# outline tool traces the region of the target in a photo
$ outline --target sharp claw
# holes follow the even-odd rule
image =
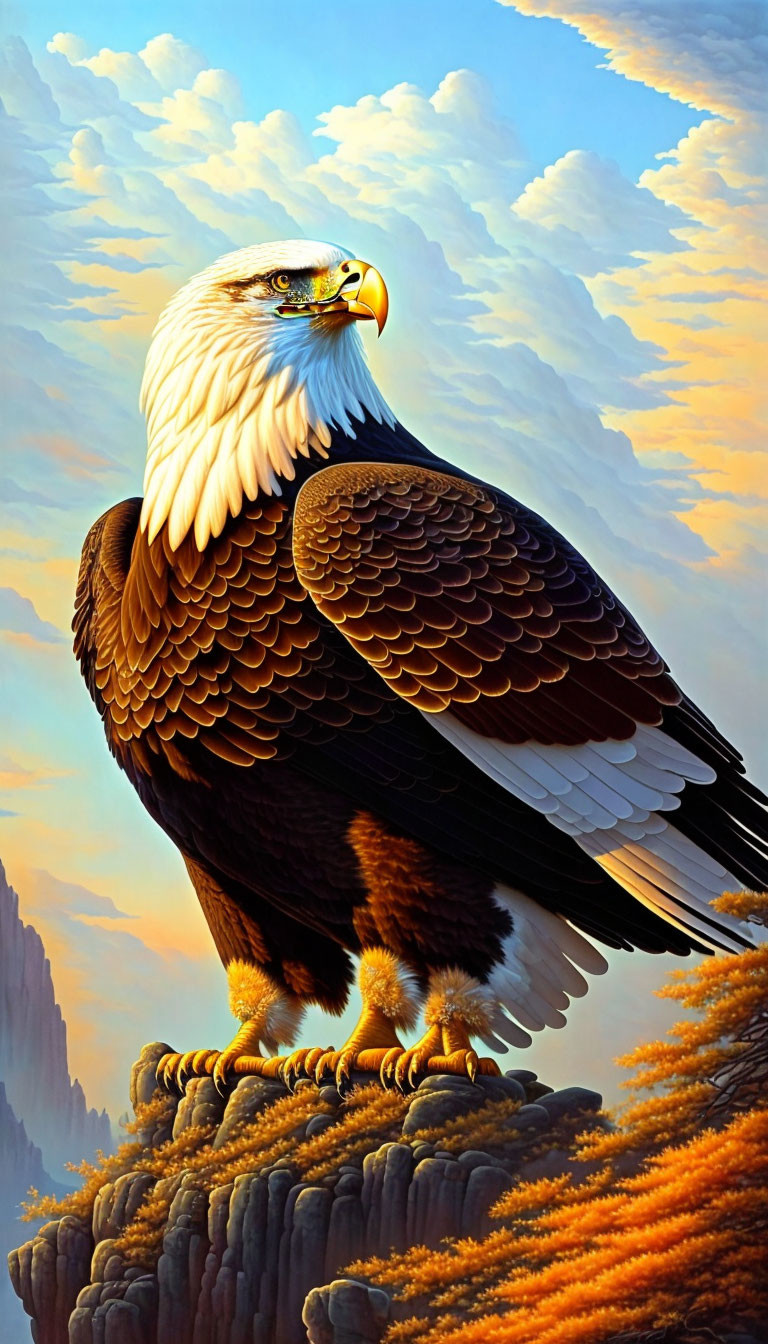
[[[395,1068],[398,1059],[405,1053],[402,1047],[397,1046],[389,1048],[382,1061],[379,1073],[381,1083],[383,1087],[388,1088],[394,1086]]]
[[[350,1060],[343,1057],[339,1060],[335,1073],[335,1085],[341,1096],[345,1093],[350,1080]]]
[[[156,1079],[159,1085],[164,1086],[168,1091],[169,1085],[169,1077],[172,1076],[172,1063],[175,1057],[173,1053],[167,1053],[161,1057],[157,1064],[155,1073]]]
[[[228,1066],[223,1055],[219,1055],[214,1066],[212,1075],[215,1087],[221,1096],[225,1095],[227,1068]]]
[[[188,1073],[194,1068],[195,1051],[189,1051],[182,1055],[179,1061],[176,1072],[176,1076],[179,1087],[183,1092]]]
[[[206,1074],[212,1074],[214,1066],[219,1057],[219,1053],[206,1048],[202,1048],[194,1053],[192,1057],[192,1071],[197,1076],[203,1076]]]
[[[312,1072],[316,1085],[321,1087],[327,1066],[327,1055],[325,1052],[317,1062]]]
[[[478,1066],[478,1057],[474,1051],[468,1051],[466,1058],[466,1070],[471,1082],[474,1083],[477,1074]]]
[[[297,1070],[297,1074],[315,1081],[315,1072],[316,1066],[322,1057],[330,1052],[331,1048],[313,1047],[302,1052],[301,1060]]]

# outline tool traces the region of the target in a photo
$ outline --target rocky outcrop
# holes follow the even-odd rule
[[[290,1155],[307,1136],[323,1133],[345,1114],[345,1103],[334,1087],[312,1088],[310,1113],[291,1134],[288,1154],[265,1166],[254,1151],[253,1170],[243,1170],[226,1184],[212,1185],[194,1170],[178,1170],[165,1178],[130,1169],[100,1189],[89,1223],[69,1217],[50,1224],[9,1259],[13,1284],[35,1324],[37,1344],[160,1344],[346,1344],[373,1344],[381,1338],[393,1311],[386,1293],[342,1276],[344,1267],[357,1258],[421,1243],[435,1246],[446,1236],[482,1235],[490,1228],[489,1207],[515,1180],[563,1171],[566,1157],[555,1136],[564,1119],[600,1109],[600,1096],[580,1089],[554,1093],[525,1070],[472,1083],[445,1075],[426,1079],[412,1096],[395,1138],[371,1139],[368,1152],[339,1157],[332,1170],[315,1180],[302,1179]],[[148,1150],[206,1124],[212,1164],[239,1131],[287,1094],[281,1083],[241,1078],[225,1100],[207,1078],[192,1080],[170,1116],[150,1123],[139,1138]],[[116,1241],[150,1189],[167,1205],[159,1260],[128,1264]],[[481,1120],[491,1101],[515,1102],[487,1145],[445,1148],[417,1137],[416,1131],[449,1125],[468,1114]],[[131,1091],[134,1107],[152,1098],[155,1065],[166,1045],[147,1046],[133,1072]]]
[[[9,885],[0,863],[0,1076],[14,1114],[23,1120],[26,1134],[41,1151],[45,1168],[54,1178],[66,1180],[65,1163],[92,1157],[98,1149],[110,1150],[111,1132],[108,1114],[88,1108],[80,1082],[71,1080],[68,1069],[66,1027],[54,993],[50,964],[37,931],[20,919],[17,893]]]

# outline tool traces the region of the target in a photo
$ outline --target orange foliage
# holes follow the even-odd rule
[[[641,1045],[617,1062],[635,1071],[626,1088],[653,1090],[652,1096],[633,1102],[621,1114],[619,1127],[612,1133],[596,1133],[582,1142],[581,1157],[605,1159],[627,1152],[660,1148],[696,1132],[705,1116],[717,1120],[764,1101],[768,1086],[768,941],[753,949],[710,958],[691,970],[676,970],[657,995],[677,1001],[698,1015],[673,1026],[666,1040]],[[768,895],[743,892],[724,895],[715,904],[723,911],[764,926],[768,920]]]
[[[631,1086],[653,1090],[651,1096],[627,1106],[613,1131],[595,1130],[581,1135],[571,1151],[574,1160],[599,1160],[598,1172],[578,1183],[568,1174],[514,1186],[491,1211],[502,1225],[484,1238],[445,1242],[438,1251],[419,1246],[399,1255],[357,1262],[348,1271],[393,1289],[398,1300],[415,1304],[418,1312],[390,1327],[386,1344],[602,1344],[619,1339],[691,1340],[711,1336],[710,1329],[750,1329],[768,1318],[768,943],[750,952],[710,959],[689,973],[677,972],[662,993],[697,1011],[696,1018],[676,1025],[667,1040],[639,1047],[622,1062],[636,1070]],[[742,893],[722,898],[721,907],[756,922],[768,923],[768,897]]]
[[[521,1102],[508,1099],[486,1102],[478,1113],[474,1111],[459,1115],[439,1126],[419,1129],[410,1135],[409,1139],[433,1144],[449,1152],[498,1144],[500,1136],[500,1125],[513,1117],[520,1108]],[[510,1128],[504,1131],[502,1142],[508,1142],[520,1134]]]
[[[353,1089],[340,1119],[325,1131],[303,1142],[293,1151],[291,1159],[306,1180],[317,1181],[330,1174],[353,1157],[365,1154],[388,1140],[399,1139],[403,1120],[410,1099],[396,1092],[386,1092],[376,1083]]]
[[[651,1095],[630,1101],[611,1130],[596,1127],[571,1139],[572,1159],[598,1163],[597,1171],[579,1182],[568,1174],[517,1185],[500,1199],[492,1212],[500,1225],[485,1238],[446,1242],[438,1251],[416,1246],[403,1254],[359,1262],[348,1271],[387,1286],[416,1313],[389,1328],[386,1344],[603,1344],[620,1339],[693,1340],[696,1328],[737,1329],[768,1318],[768,943],[736,956],[717,956],[688,972],[676,972],[662,993],[696,1014],[675,1026],[664,1041],[641,1045],[621,1062],[636,1071],[630,1085]],[[317,1181],[390,1138],[398,1139],[408,1099],[373,1084],[354,1089],[339,1112],[321,1102],[317,1088],[305,1086],[268,1107],[220,1148],[213,1148],[213,1128],[189,1128],[154,1150],[128,1140],[114,1155],[75,1168],[83,1178],[83,1188],[61,1200],[31,1194],[27,1218],[74,1213],[88,1219],[98,1191],[127,1172],[148,1172],[155,1180],[133,1220],[113,1247],[129,1261],[149,1267],[158,1254],[171,1203],[184,1173],[191,1173],[196,1188],[209,1192],[285,1159],[308,1181]],[[503,1100],[411,1137],[449,1149],[496,1146],[503,1125],[506,1140],[518,1103]],[[722,898],[720,907],[755,922],[768,923],[768,897],[742,893]],[[151,1129],[168,1117],[168,1098],[158,1098],[140,1111],[128,1131]],[[314,1137],[297,1142],[297,1131],[317,1112],[334,1116],[334,1123]],[[565,1124],[556,1141],[563,1148],[573,1134]]]

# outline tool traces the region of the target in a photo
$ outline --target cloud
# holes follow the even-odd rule
[[[38,67],[42,77],[48,85],[63,122],[74,126],[85,120],[118,117],[132,129],[150,129],[154,120],[129,101],[121,98],[117,87],[112,80],[96,74],[83,63],[74,63],[60,50],[49,44],[48,49],[38,57]]]
[[[32,602],[14,589],[9,587],[0,587],[0,630],[16,634],[26,635],[38,642],[46,644],[61,643],[64,638],[62,634],[55,626],[39,617]]]
[[[744,109],[757,110],[765,107],[765,69],[768,58],[768,35],[763,4],[756,0],[698,0],[685,2],[664,0],[589,0],[588,5],[581,0],[499,0],[525,14],[557,18],[577,29],[591,42],[607,51],[609,68],[682,101],[727,116]]]
[[[42,79],[35,66],[28,48],[20,37],[8,37],[0,48],[0,81],[4,111],[11,116],[22,119],[33,126],[43,124],[50,130],[57,127],[60,121],[59,110],[48,84]]]
[[[527,185],[512,207],[517,215],[542,226],[556,236],[557,244],[568,246],[562,234],[577,234],[583,243],[585,256],[578,264],[582,275],[626,263],[631,256],[654,253],[680,252],[691,246],[672,232],[690,226],[690,217],[677,207],[662,201],[646,188],[640,188],[623,176],[617,164],[590,151],[571,150]]]
[[[47,508],[61,509],[67,506],[61,501],[46,495],[40,491],[26,489],[9,477],[0,477],[0,501],[9,504],[22,504],[28,506],[41,506]]]
[[[666,317],[664,321],[668,324],[683,326],[687,331],[701,331],[723,326],[725,324],[711,317],[707,314],[695,314],[687,317]]]
[[[0,753],[0,789],[22,789],[38,787],[49,783],[55,776],[48,768],[36,766],[34,767],[27,763],[23,765],[7,754]]]
[[[172,90],[178,87],[183,87],[193,81],[200,72],[206,68],[206,59],[200,51],[169,33],[164,33],[150,39],[139,54],[142,60],[162,88]]]
[[[733,300],[741,300],[750,301],[754,298],[753,294],[736,290],[720,289],[718,290],[694,290],[674,292],[667,291],[661,296],[664,302],[686,303],[697,304],[723,302]]]
[[[110,897],[99,895],[78,884],[64,882],[45,870],[39,869],[29,869],[25,875],[24,899],[25,907],[31,914],[50,914],[53,909],[69,917],[92,916],[104,919],[130,919],[135,917],[118,909]]]

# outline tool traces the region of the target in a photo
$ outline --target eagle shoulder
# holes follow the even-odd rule
[[[96,681],[96,664],[102,637],[109,634],[110,622],[108,618],[118,616],[142,505],[142,498],[129,498],[111,507],[90,528],[82,549],[76,592],[72,627],[74,634],[74,652],[93,699],[103,713]],[[113,618],[111,624],[116,633],[117,627]]]
[[[664,663],[635,621],[586,561],[548,523],[497,490],[457,474],[404,463],[357,463],[326,467],[300,489],[294,512],[293,553],[298,577],[320,611],[401,697],[430,715],[449,710],[479,733],[513,743],[574,744],[632,737],[638,723],[659,724],[664,706],[677,704],[681,696]]]

